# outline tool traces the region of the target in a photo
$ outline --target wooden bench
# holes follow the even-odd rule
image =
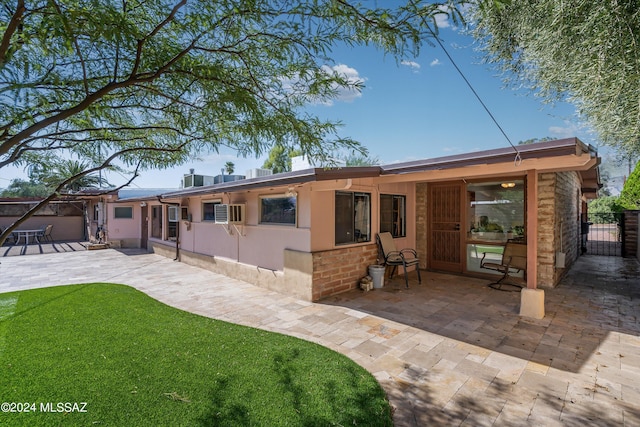
[[[522,283],[515,283],[511,281],[508,283],[504,283],[511,278],[511,274],[522,272],[526,274],[527,264],[527,247],[526,243],[509,240],[505,245],[501,260],[498,263],[496,260],[486,259],[488,252],[484,252],[480,264],[481,268],[497,271],[502,273],[502,277],[497,281],[488,285],[491,287],[500,290],[515,290],[512,288],[503,289],[504,285],[521,288],[526,285]]]

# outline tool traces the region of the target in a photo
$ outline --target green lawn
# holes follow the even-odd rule
[[[130,287],[111,284],[85,284],[0,294],[0,402],[15,402],[16,411],[29,403],[30,413],[0,412],[0,425],[33,426],[53,425],[120,426],[392,426],[390,408],[383,391],[371,375],[348,358],[318,345],[287,336],[213,320],[169,307]],[[52,408],[70,412],[41,412]]]

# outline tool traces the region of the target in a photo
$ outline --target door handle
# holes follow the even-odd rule
[[[454,230],[456,231],[460,231],[460,224],[455,224]]]

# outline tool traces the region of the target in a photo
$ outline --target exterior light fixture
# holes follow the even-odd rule
[[[503,182],[502,184],[501,182],[501,187],[506,188],[512,188],[516,186],[517,185],[513,182]]]

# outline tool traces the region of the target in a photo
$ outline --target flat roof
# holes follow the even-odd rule
[[[296,171],[281,173],[259,177],[240,180],[199,187],[195,187],[161,194],[163,198],[174,198],[221,192],[236,191],[273,186],[280,186],[297,184],[309,182],[325,181],[350,178],[363,178],[380,176],[381,170],[380,166],[369,166],[365,167],[356,167],[312,168]]]
[[[314,168],[216,184],[208,186],[190,188],[161,194],[162,198],[177,198],[214,193],[237,191],[274,186],[281,186],[305,183],[307,182],[376,177],[384,175],[401,174],[433,170],[441,170],[457,168],[474,165],[493,164],[521,160],[588,153],[594,156],[598,155],[595,149],[576,138],[562,139],[523,145],[480,151],[436,158],[390,164],[380,166],[358,167]]]
[[[440,170],[475,165],[500,163],[512,161],[517,161],[518,157],[522,160],[585,153],[597,154],[594,148],[585,144],[575,137],[563,139],[522,145],[474,152],[436,158],[405,162],[382,166],[383,174],[394,174],[434,170]]]

